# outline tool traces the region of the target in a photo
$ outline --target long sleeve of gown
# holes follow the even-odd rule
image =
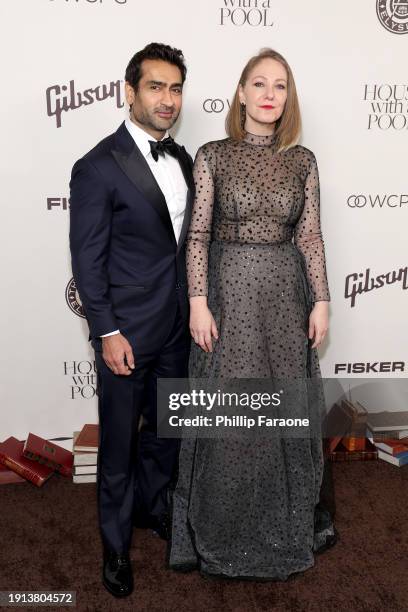
[[[320,220],[320,189],[318,168],[315,156],[312,154],[311,164],[306,178],[304,190],[305,201],[304,208],[295,228],[294,239],[295,244],[304,255],[306,262],[309,283],[313,298],[313,302],[320,301],[330,301],[330,295],[328,285],[326,267],[324,244],[322,236]]]
[[[205,148],[201,147],[197,153],[194,164],[193,173],[196,191],[190,226],[187,236],[186,260],[189,297],[198,296],[208,296],[208,251],[211,238],[211,234],[214,200],[214,187],[213,176]]]

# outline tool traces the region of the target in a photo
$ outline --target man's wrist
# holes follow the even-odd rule
[[[119,334],[120,332],[120,330],[115,330],[113,331],[102,335],[99,337],[103,338]]]

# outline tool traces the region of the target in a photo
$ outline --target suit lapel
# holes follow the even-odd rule
[[[194,184],[192,172],[192,162],[183,146],[179,147],[180,156],[179,157],[179,161],[188,189],[186,199],[186,205],[184,217],[177,248],[177,253],[184,243],[190,223],[194,196]]]
[[[112,154],[120,167],[137,189],[145,198],[150,205],[154,208],[164,224],[169,233],[170,237],[176,242],[173,228],[170,216],[164,195],[154,177],[146,160],[135,143],[123,122],[115,134],[115,149],[112,149]]]

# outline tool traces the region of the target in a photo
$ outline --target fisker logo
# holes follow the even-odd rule
[[[377,14],[381,24],[389,31],[396,34],[404,34],[408,33],[408,0],[377,0]]]
[[[208,99],[204,100],[203,105],[203,110],[208,113],[220,113],[230,108],[230,103],[228,99],[225,100],[217,98],[215,99]]]
[[[387,361],[383,362],[377,361],[379,362],[367,362],[345,363],[338,363],[334,364],[334,368],[335,374],[342,373],[352,374],[371,373],[375,373],[375,374],[388,372],[405,372],[405,361]]]
[[[82,305],[76,286],[74,278],[71,278],[66,288],[65,295],[67,304],[73,313],[80,317],[85,318],[85,314]]]
[[[53,208],[58,208],[63,210],[67,210],[69,206],[69,199],[66,197],[47,197],[47,210],[50,211],[55,209]]]

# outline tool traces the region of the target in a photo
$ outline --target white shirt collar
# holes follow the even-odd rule
[[[151,154],[151,150],[149,140],[156,140],[152,136],[145,131],[134,123],[127,117],[125,120],[125,125],[136,144],[142,154],[146,157]],[[162,139],[169,137],[167,130]]]

